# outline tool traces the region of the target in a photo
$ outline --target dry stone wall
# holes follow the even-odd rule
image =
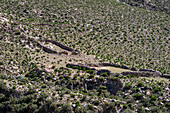
[[[125,65],[121,65],[109,63],[99,63],[100,66],[107,66],[118,67],[124,69],[131,69],[129,67]]]
[[[154,72],[140,71],[135,71],[133,72],[123,72],[120,74],[125,75],[135,75],[137,77],[159,77],[162,75],[158,72]]]
[[[170,79],[170,74],[164,74],[162,77]]]
[[[70,55],[77,55],[81,53],[77,50],[75,50],[69,47],[55,41],[49,40],[40,40],[41,42],[45,42],[43,41],[48,42],[49,42],[56,45],[65,50],[66,50],[66,51],[58,52],[49,48],[46,47],[42,45],[38,42],[33,39],[29,39],[29,41],[33,42],[31,43],[36,43],[36,45],[44,51],[48,53],[59,54],[63,54],[68,55],[68,52],[67,51],[71,51],[73,53]]]
[[[48,53],[59,54],[58,52],[50,49],[42,45],[38,42],[32,39],[28,40],[35,44],[44,51]]]
[[[45,39],[46,40],[40,40],[42,41],[49,42],[56,45],[57,46],[58,46],[63,49],[68,51],[72,52],[72,55],[76,55],[80,54],[80,51],[76,50],[75,50],[72,48],[64,45],[58,42],[53,40],[49,40]]]
[[[131,71],[127,71],[120,73],[123,75],[135,75],[137,77],[160,77],[161,75],[161,73],[157,71],[145,69],[141,69],[138,71],[133,71],[129,72]],[[69,65],[71,68],[75,68],[75,67],[76,66],[77,66],[76,68],[79,69],[81,68],[81,69],[85,68],[83,69],[90,70],[95,70],[95,71],[97,75],[101,75],[103,73],[108,73],[106,74],[110,75],[114,74],[110,72],[112,71],[105,69],[96,70],[95,68],[92,68],[88,66],[86,66],[82,64],[67,64],[67,68]],[[114,66],[115,68],[115,64],[105,63],[99,63],[99,66],[102,66],[100,65],[105,66]],[[137,70],[134,66],[132,69],[133,70]],[[165,75],[167,76],[164,76],[168,78],[169,76]],[[92,65],[91,63],[90,65]]]

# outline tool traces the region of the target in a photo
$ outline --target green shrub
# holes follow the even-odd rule
[[[128,90],[132,88],[132,85],[130,83],[126,83],[124,87],[124,90]]]
[[[79,67],[77,66],[73,66],[73,69],[79,69]]]
[[[87,73],[93,74],[94,72],[94,70],[86,70]]]
[[[46,88],[46,85],[44,84],[40,87],[42,88]]]
[[[118,77],[115,77],[111,76],[109,77],[111,81],[114,81],[118,79]]]
[[[156,87],[151,91],[154,93],[156,93],[161,92],[162,88],[160,87]]]
[[[78,100],[76,103],[76,107],[80,106],[80,102]]]
[[[135,94],[133,95],[135,96],[133,96],[135,100],[141,100],[143,98],[143,94],[139,93]]]
[[[155,96],[151,96],[151,101],[156,101],[156,97]]]
[[[88,109],[93,110],[94,110],[94,105],[93,104],[89,104],[88,107]]]
[[[128,106],[125,104],[123,104],[123,109],[126,109]]]
[[[137,86],[139,87],[143,87],[144,86],[143,82],[138,82]]]
[[[110,75],[106,72],[103,73],[101,73],[100,76],[107,77]]]
[[[74,98],[75,96],[75,94],[70,94],[70,97]]]

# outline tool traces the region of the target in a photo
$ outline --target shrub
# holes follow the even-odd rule
[[[123,106],[123,109],[126,109],[128,107],[125,103]]]
[[[100,104],[100,101],[98,100],[94,100],[93,104],[96,105],[96,106]]]
[[[80,106],[80,102],[78,100],[76,103],[76,107]]]
[[[133,95],[135,96],[133,96],[135,100],[141,100],[143,98],[143,94],[139,93],[135,94]]]
[[[139,87],[143,87],[145,85],[141,82],[138,82],[137,86]]]
[[[103,73],[101,73],[100,76],[106,77],[110,75],[106,72]]]
[[[155,96],[151,96],[151,101],[156,101],[156,97]]]
[[[70,97],[74,98],[76,96],[74,94],[70,94]]]
[[[57,66],[53,65],[52,68],[53,69]]]
[[[94,106],[91,104],[89,104],[88,107],[90,110],[94,110]]]
[[[44,84],[40,87],[42,88],[46,88],[46,85]]]
[[[114,81],[118,79],[118,77],[115,77],[111,76],[109,77],[111,81]]]
[[[71,107],[70,103],[65,103],[67,104],[63,104],[63,106],[60,111],[60,113],[73,113],[72,107]]]
[[[16,89],[16,86],[14,84],[13,89]]]
[[[70,68],[72,67],[68,64],[67,63],[66,67]]]
[[[8,78],[5,74],[1,73],[0,74],[0,78],[3,79],[7,79]]]
[[[78,69],[80,67],[76,66],[73,66],[73,69]]]
[[[162,88],[160,87],[156,87],[151,91],[154,93],[158,93],[160,91],[161,93]]]
[[[87,73],[93,74],[94,72],[94,70],[86,70]]]
[[[3,62],[0,62],[0,65],[3,65]]]
[[[130,83],[126,83],[124,87],[124,90],[128,90],[132,88],[131,84]]]
[[[6,98],[4,94],[0,94],[0,102],[6,101],[5,100]]]

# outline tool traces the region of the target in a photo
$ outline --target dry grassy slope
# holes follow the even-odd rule
[[[86,55],[86,54],[90,54],[94,55],[102,62],[107,61],[120,64],[125,64],[130,66],[134,66],[140,68],[145,68],[152,69],[160,71],[164,73],[169,73],[168,55],[169,53],[168,49],[169,27],[169,15],[160,12],[150,11],[134,7],[129,6],[124,4],[113,1],[96,0],[92,1],[89,0],[85,1],[66,1],[68,0],[62,1],[51,1],[47,0],[38,2],[34,1],[6,1],[2,0],[0,6],[1,4],[1,12],[6,14],[6,18],[15,21],[17,26],[20,26],[27,35],[35,37],[40,37],[40,39],[46,38],[56,40],[64,44],[79,50]],[[21,29],[18,30],[21,32]]]

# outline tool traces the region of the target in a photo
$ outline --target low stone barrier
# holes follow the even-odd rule
[[[138,71],[143,71],[152,72],[156,72],[156,71],[148,69],[141,69]]]
[[[135,75],[137,77],[160,77],[161,75],[161,73],[157,72],[150,72],[142,71],[136,72],[138,71],[134,72],[123,72],[120,74],[125,75]]]
[[[127,69],[131,69],[129,67],[125,65],[121,65],[109,63],[99,63],[99,65],[104,66],[119,67],[120,68]]]
[[[93,71],[97,70],[95,68],[91,68],[82,64],[73,64],[69,63],[65,66],[78,69],[83,70],[95,70]],[[78,67],[75,67],[76,66]]]
[[[42,50],[48,53],[59,54],[58,52],[50,49],[44,46],[43,46],[38,42],[32,39],[29,40],[32,41],[34,43],[36,43],[39,48],[42,48]]]
[[[44,41],[47,42],[49,42],[58,46],[63,49],[67,50],[68,51],[73,51],[75,50],[70,47],[64,45],[56,41],[50,40],[45,39]]]
[[[106,63],[99,63],[100,66],[111,66],[116,67],[120,67],[120,66],[116,64]]]
[[[45,39],[46,40],[40,40],[41,42],[45,42],[43,41],[48,42],[49,42],[56,45],[57,46],[58,46],[63,49],[69,51],[73,53],[70,55],[76,55],[80,54],[80,51],[76,50],[75,50],[72,48],[64,45],[58,42],[53,40],[49,40]]]
[[[133,67],[129,70],[136,71],[137,71],[139,70],[135,67]]]
[[[95,71],[97,75],[101,75],[103,73],[107,73],[109,76],[111,73],[112,72],[106,69],[104,69],[96,70],[95,68],[91,68],[82,64],[72,64],[70,63],[66,65],[66,67],[70,67],[74,69],[87,70],[94,70]]]
[[[170,74],[164,74],[162,77],[170,79]]]

